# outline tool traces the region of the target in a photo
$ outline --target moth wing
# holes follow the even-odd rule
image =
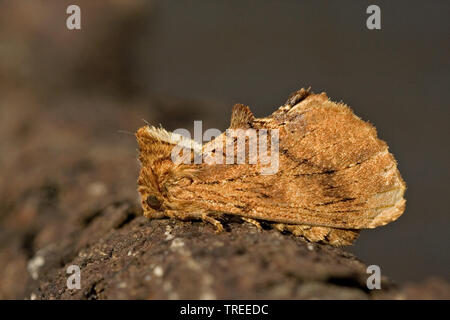
[[[306,219],[311,223],[341,228],[373,228],[396,220],[404,211],[406,202],[403,197],[406,186],[397,168],[397,164],[386,143],[377,137],[376,129],[370,124],[357,117],[347,105],[330,102],[325,94],[310,96],[286,112],[284,121],[286,124],[280,138],[280,150],[285,178],[292,177],[284,189],[284,197],[312,213],[300,212],[301,219]]]
[[[353,229],[372,228],[386,224],[398,218],[403,212],[405,207],[404,192],[406,187],[397,168],[395,159],[388,151],[386,143],[378,139],[375,128],[357,117],[346,105],[333,103],[324,94],[303,96],[296,105],[284,105],[270,117],[262,119],[252,119],[247,108],[237,107],[243,114],[234,114],[234,118],[241,121],[232,121],[234,128],[241,122],[247,129],[248,119],[252,120],[250,126],[257,129],[279,128],[279,171],[271,175],[261,175],[261,163],[253,165],[243,164],[208,164],[196,165],[196,178],[188,183],[173,186],[171,190],[172,198],[186,204],[190,204],[200,210],[222,212],[251,218],[285,223],[324,226],[336,228]],[[214,146],[225,146],[225,138],[224,133],[209,144],[209,151],[215,152]]]

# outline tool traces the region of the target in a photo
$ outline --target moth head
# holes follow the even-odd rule
[[[162,201],[155,195],[150,195],[146,198],[145,202],[149,209],[154,211],[158,211],[161,210],[162,205]]]

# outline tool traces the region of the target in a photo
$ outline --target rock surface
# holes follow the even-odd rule
[[[366,286],[366,266],[349,253],[332,247],[308,243],[301,239],[272,230],[258,231],[254,226],[236,221],[227,221],[227,231],[217,235],[213,227],[200,222],[180,222],[166,219],[149,221],[143,217],[135,215],[136,210],[130,202],[117,202],[99,211],[82,230],[37,252],[32,261],[41,261],[42,265],[36,269],[37,280],[32,282],[28,288],[30,297],[41,299],[324,299],[363,299],[383,297],[396,298],[401,296],[389,281],[382,279],[382,290],[369,291]],[[66,270],[69,265],[78,265],[81,270],[81,290],[66,288],[67,277]]]

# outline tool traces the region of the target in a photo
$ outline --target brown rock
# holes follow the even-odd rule
[[[259,231],[253,226],[235,221],[230,216],[226,223],[227,230],[217,235],[212,226],[199,222],[183,222],[164,219],[151,221],[141,216],[136,217],[134,204],[122,202],[105,208],[80,232],[72,235],[63,241],[48,247],[38,253],[45,262],[39,270],[39,279],[29,283],[27,295],[40,299],[371,299],[379,297],[396,298],[398,294],[391,282],[382,278],[382,290],[369,291],[366,286],[366,266],[349,253],[329,246],[308,243],[299,238],[272,230]],[[69,290],[66,286],[67,277],[66,268],[75,264],[81,267],[81,290]]]

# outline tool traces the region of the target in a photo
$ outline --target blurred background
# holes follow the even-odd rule
[[[354,246],[348,249],[366,263],[379,265],[383,274],[400,283],[437,278],[450,280],[448,199],[449,165],[448,87],[450,78],[450,3],[446,1],[187,1],[159,1],[129,0],[82,1],[2,0],[0,7],[0,298],[20,297],[27,283],[27,263],[35,252],[68,235],[83,223],[84,213],[97,206],[125,197],[136,200],[137,148],[133,134],[146,121],[169,129],[192,128],[194,120],[203,120],[203,128],[227,129],[233,103],[248,104],[257,117],[268,115],[281,105],[290,93],[302,87],[311,87],[314,92],[325,91],[333,101],[343,101],[352,107],[357,115],[375,125],[381,139],[387,141],[408,186],[406,212],[399,220],[385,227],[363,232]],[[371,3],[381,7],[381,30],[368,30],[366,9]],[[72,3],[81,7],[81,30],[68,30],[66,9]]]

